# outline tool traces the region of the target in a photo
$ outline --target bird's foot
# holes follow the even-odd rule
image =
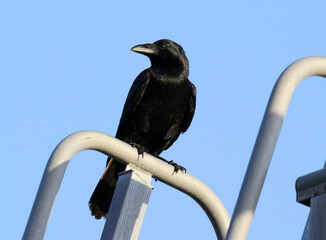
[[[182,173],[186,173],[186,168],[182,166],[177,164],[178,163],[173,162],[173,160],[169,161],[159,156],[156,157],[164,161],[173,166],[174,166],[174,170],[173,174],[178,172],[179,171],[184,172]]]
[[[179,171],[184,172],[182,173],[186,173],[186,168],[182,166],[177,164],[178,163],[173,162],[173,160],[169,161],[168,164],[172,165],[174,167],[174,171],[173,174],[178,172]]]
[[[136,148],[138,152],[138,155],[142,155],[143,158],[144,156],[145,151],[146,153],[148,152],[147,148],[143,147],[140,145],[136,143],[130,143],[131,146]]]

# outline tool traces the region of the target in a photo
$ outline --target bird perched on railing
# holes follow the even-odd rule
[[[180,134],[185,132],[188,128],[193,118],[196,104],[196,87],[188,80],[189,70],[189,65],[188,60],[182,47],[171,40],[163,39],[150,44],[144,44],[135,46],[130,50],[148,56],[151,62],[151,67],[141,72],[133,83],[129,91],[124,107],[117,132],[115,137],[136,147],[139,154],[146,152],[154,156],[158,157],[161,152],[167,149],[176,141]],[[89,201],[89,207],[92,214],[97,219],[107,215],[118,178],[118,173],[125,170],[125,165],[109,157],[107,161],[107,166]],[[175,167],[175,171],[186,169],[170,161],[169,163]]]

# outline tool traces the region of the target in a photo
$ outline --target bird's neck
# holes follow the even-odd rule
[[[163,63],[155,64],[154,62],[150,68],[152,71],[154,75],[159,76],[171,78],[187,78],[189,73],[188,71],[188,67],[183,64],[182,62],[170,62],[168,63]]]

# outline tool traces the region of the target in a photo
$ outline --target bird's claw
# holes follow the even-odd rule
[[[136,143],[132,143],[130,144],[131,146],[136,148],[138,152],[138,155],[142,155],[142,159],[144,156],[145,151],[146,153],[148,152],[147,148],[143,147]]]
[[[173,160],[169,161],[168,164],[172,165],[174,167],[174,171],[173,174],[178,172],[179,171],[184,172],[182,173],[186,173],[186,168],[177,164],[178,163],[173,162]]]

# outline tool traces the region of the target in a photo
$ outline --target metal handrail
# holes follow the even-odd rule
[[[304,79],[311,76],[321,76],[326,77],[326,57],[305,57],[293,63],[283,71],[275,85],[270,97],[252,153],[238,198],[233,214],[226,239],[229,240],[243,240],[247,238],[257,204],[275,147],[282,125],[287,109],[293,93],[298,84]]]
[[[83,150],[90,149],[101,152],[125,163],[129,163],[149,173],[155,178],[185,193],[194,199],[203,209],[209,218],[219,239],[224,239],[229,225],[230,219],[229,214],[220,200],[208,186],[198,179],[187,173],[178,172],[174,174],[174,167],[159,159],[147,154],[142,157],[138,155],[137,150],[124,142],[106,134],[94,131],[82,131],[72,134],[60,142],[51,155],[44,172],[27,224],[22,240],[35,240],[43,238],[52,209],[64,175],[67,166],[70,160],[74,155]]]

